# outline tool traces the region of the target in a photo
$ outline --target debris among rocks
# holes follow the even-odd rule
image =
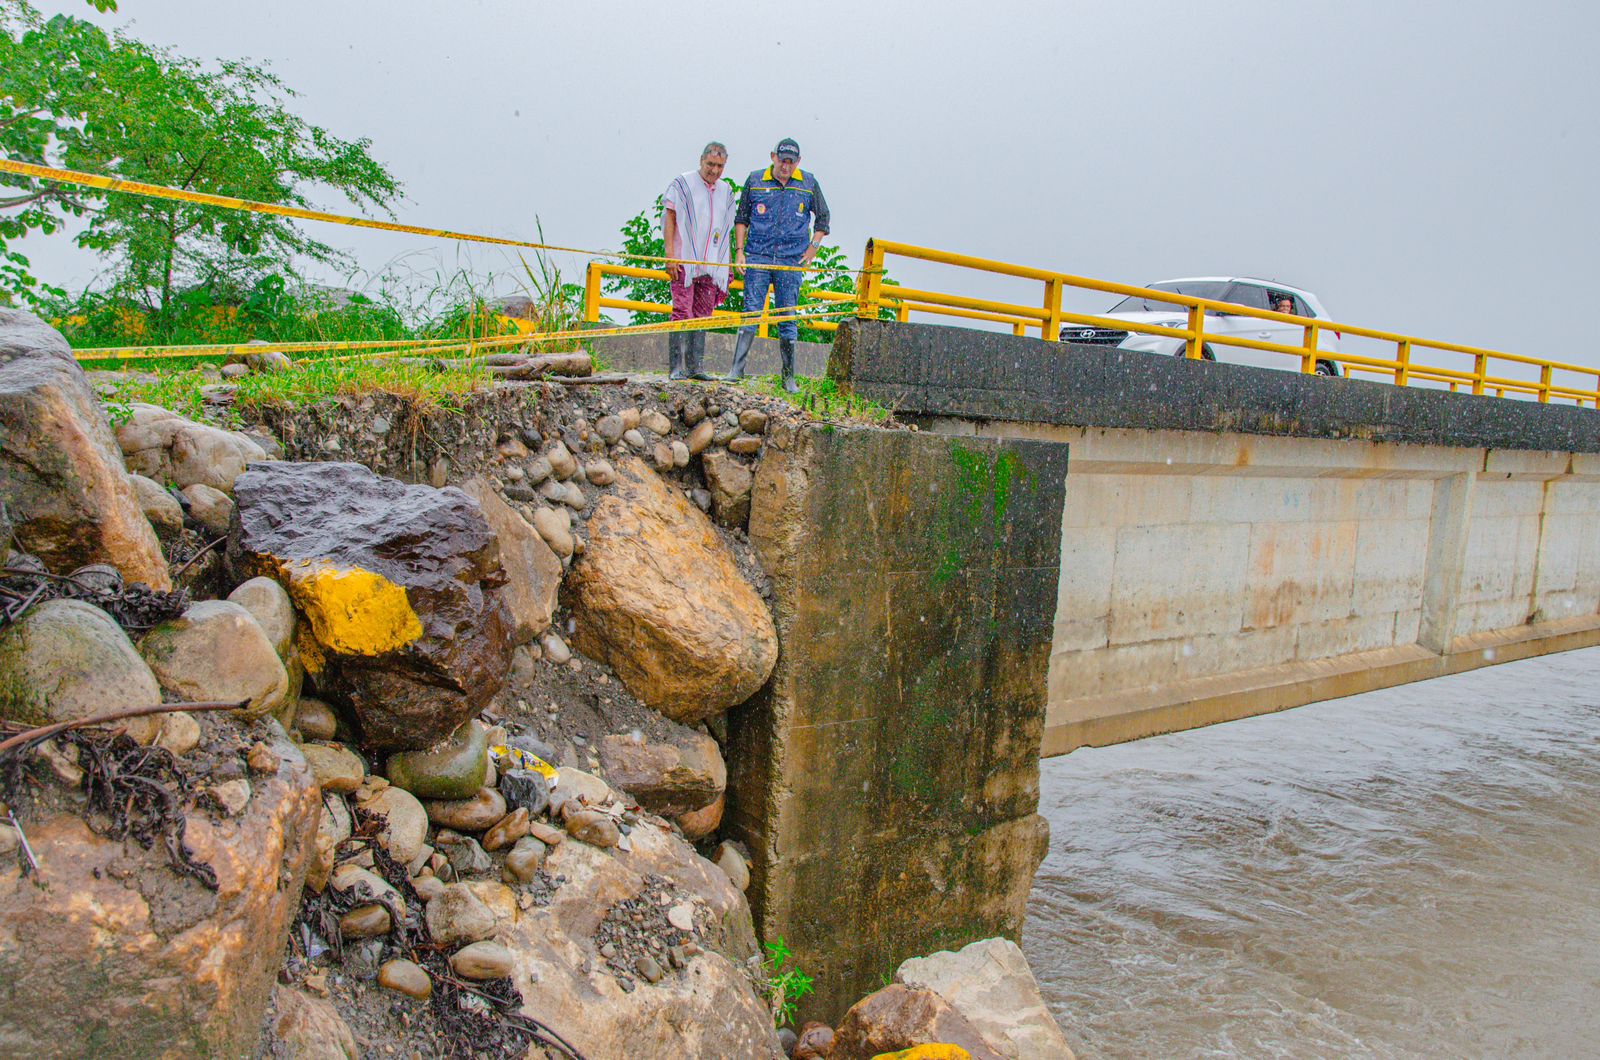
[[[184,801],[198,794],[192,776],[179,768],[177,758],[160,746],[142,747],[124,735],[80,729],[63,732],[57,739],[70,749],[82,776],[82,786],[87,799],[86,822],[100,834],[115,839],[131,838],[148,850],[159,840],[173,868],[214,891],[218,885],[214,870],[197,860],[184,842],[187,820],[183,812]],[[14,807],[28,803],[24,785],[27,743],[8,754],[0,754],[0,801]]]
[[[7,1041],[29,1055],[86,1054],[113,1037],[136,1055],[157,1055],[173,1041],[192,1042],[202,1052],[240,1056],[258,1032],[298,895],[308,841],[315,823],[310,776],[271,722],[252,727],[216,712],[205,718],[202,745],[180,759],[160,746],[139,746],[124,734],[80,728],[55,735],[56,764],[38,758],[27,738],[0,754],[0,794],[32,846],[37,883],[0,887],[0,915],[10,943],[0,951],[0,976],[33,1004],[6,1010]],[[251,784],[229,772],[243,772],[246,748],[261,741],[280,759],[280,770]],[[254,788],[237,818],[208,798],[208,791],[228,783]],[[70,761],[78,779],[60,775],[59,761]]]
[[[600,956],[619,980],[630,981],[638,974],[639,961],[648,959],[673,970],[684,968],[687,960],[684,947],[697,946],[691,929],[683,929],[669,922],[665,906],[673,900],[673,891],[668,880],[655,873],[644,876],[644,887],[637,896],[612,904],[594,932],[594,943]],[[661,981],[659,976],[650,982]]]
[[[78,600],[105,611],[126,631],[141,632],[182,614],[191,603],[186,591],[159,591],[142,584],[125,584],[119,571],[101,564],[80,568],[65,576],[52,575],[30,557],[14,555],[0,572],[0,627],[17,620],[30,604],[56,599]]]

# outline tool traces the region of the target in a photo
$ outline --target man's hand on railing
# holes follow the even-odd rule
[[[747,266],[745,251],[741,246],[736,252],[735,267],[742,273]]]

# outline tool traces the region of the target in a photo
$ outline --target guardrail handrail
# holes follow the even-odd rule
[[[1555,396],[1600,406],[1600,369],[1316,318],[1293,315],[1253,307],[890,241],[868,240],[858,289],[860,318],[876,319],[884,302],[919,311],[935,305],[955,315],[973,314],[1012,323],[1015,334],[1036,326],[1047,341],[1058,341],[1062,323],[1071,323],[1185,340],[1185,357],[1201,360],[1205,346],[1214,345],[1265,351],[1300,357],[1302,373],[1315,374],[1319,360],[1341,364],[1357,370],[1390,375],[1397,385],[1408,385],[1414,378],[1447,383],[1452,390],[1466,383],[1476,395],[1493,388],[1499,397],[1509,392],[1534,394],[1544,404]],[[881,281],[885,259],[892,255],[1039,282],[1045,286],[1043,305],[1031,306],[919,289],[884,286]],[[1185,327],[1165,326],[1064,311],[1061,296],[1066,286],[1159,302],[1186,313]],[[1301,327],[1304,340],[1299,347],[1205,331],[1206,314],[1220,313]],[[1323,331],[1394,343],[1397,353],[1391,360],[1320,349],[1318,339]],[[1475,359],[1471,372],[1414,363],[1411,353],[1418,349],[1464,354]],[[1538,382],[1488,374],[1492,360],[1539,368]],[[1555,383],[1556,371],[1579,373],[1596,379],[1594,390]]]

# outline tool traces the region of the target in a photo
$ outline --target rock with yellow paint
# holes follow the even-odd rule
[[[475,501],[458,489],[404,484],[352,463],[266,462],[250,466],[234,483],[236,531],[228,546],[229,562],[237,576],[268,576],[283,584],[304,620],[299,637],[300,654],[324,697],[350,705],[359,721],[363,741],[381,750],[403,750],[433,746],[466,720],[476,716],[499,691],[510,668],[512,621],[504,597],[505,576],[495,535]]]

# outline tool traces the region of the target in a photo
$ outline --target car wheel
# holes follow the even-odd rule
[[[1207,361],[1216,361],[1216,357],[1212,348],[1208,344],[1204,344],[1201,350],[1201,359]],[[1186,344],[1181,342],[1174,351],[1173,356],[1181,359],[1185,357],[1186,353]]]
[[[1315,374],[1321,376],[1329,376],[1336,377],[1341,375],[1338,365],[1333,362],[1326,360],[1317,360],[1315,367]]]

